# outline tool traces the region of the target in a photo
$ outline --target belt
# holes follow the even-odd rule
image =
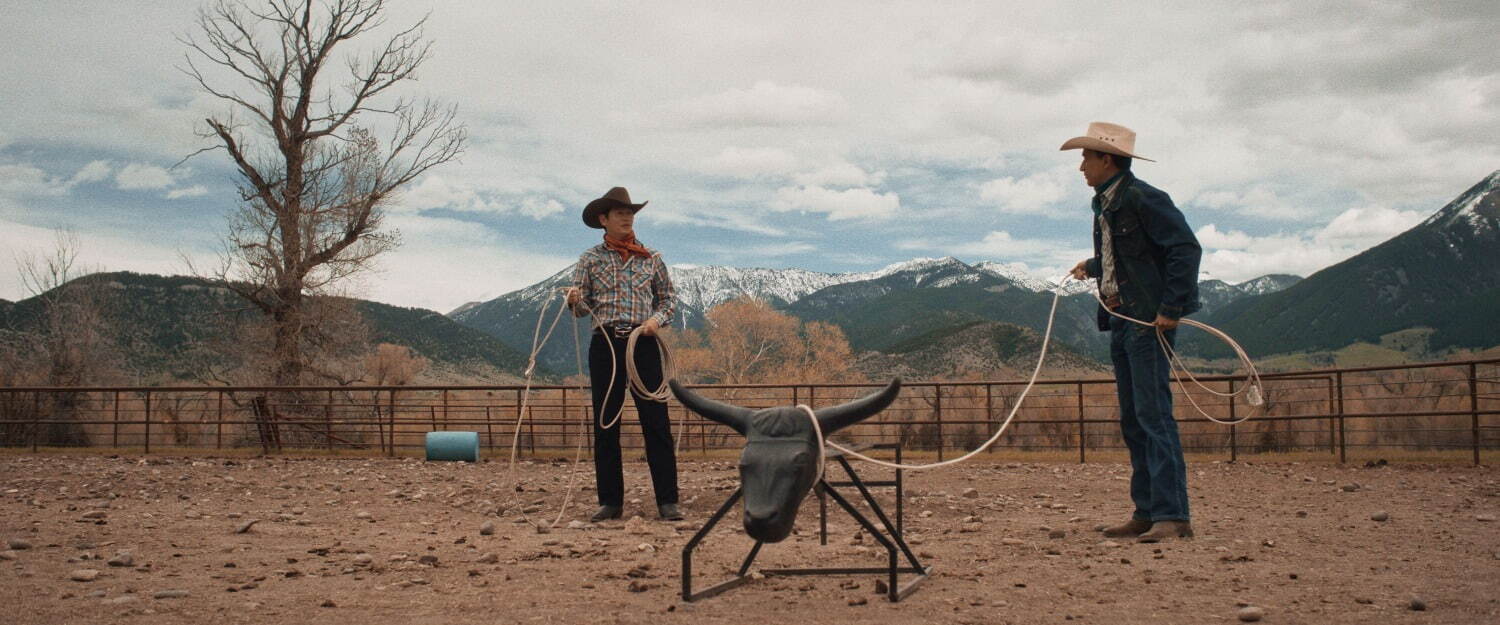
[[[602,324],[604,332],[597,328],[594,331],[595,334],[606,334],[618,338],[625,338],[629,336],[631,332],[640,326],[640,324],[622,321],[615,321]]]
[[[1122,301],[1118,294],[1115,294],[1103,299],[1103,302],[1106,308],[1110,310],[1115,310],[1121,307]]]

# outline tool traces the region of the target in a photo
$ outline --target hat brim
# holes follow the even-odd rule
[[[1156,162],[1155,160],[1125,151],[1115,145],[1093,137],[1082,136],[1070,139],[1063,143],[1059,149],[1063,151],[1077,149],[1086,149],[1152,162]]]
[[[626,208],[636,212],[642,209],[649,201],[636,204],[626,203],[608,198],[599,198],[590,202],[583,211],[582,219],[589,228],[604,229],[598,220],[601,215],[614,208]]]

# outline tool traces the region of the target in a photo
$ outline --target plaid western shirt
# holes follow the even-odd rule
[[[571,284],[580,290],[579,304],[572,308],[573,315],[581,317],[592,312],[599,323],[625,322],[639,324],[654,318],[662,328],[667,327],[675,312],[676,305],[675,291],[666,266],[659,252],[649,249],[651,257],[646,260],[632,254],[628,260],[621,260],[621,254],[601,244],[584,251],[575,267]]]

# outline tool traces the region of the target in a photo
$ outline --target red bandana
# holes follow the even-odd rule
[[[632,234],[629,239],[622,241],[615,240],[606,235],[604,237],[604,243],[609,249],[620,253],[622,257],[622,261],[628,261],[631,255],[637,255],[643,258],[650,258],[651,254]]]

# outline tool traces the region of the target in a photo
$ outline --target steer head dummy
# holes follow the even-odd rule
[[[674,379],[668,383],[676,397],[688,408],[706,418],[728,426],[747,438],[739,463],[744,501],[744,528],[748,535],[762,542],[774,543],[785,539],[791,532],[799,506],[814,484],[819,470],[820,448],[823,444],[804,410],[790,405],[753,410],[711,400],[685,388]],[[847,403],[813,411],[824,436],[873,416],[889,406],[899,394],[900,380],[896,377],[881,391]]]

